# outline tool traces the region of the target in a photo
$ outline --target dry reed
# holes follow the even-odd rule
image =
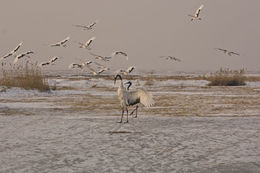
[[[244,69],[238,70],[222,69],[221,67],[221,69],[210,76],[207,80],[208,80],[211,82],[207,85],[212,86],[239,86],[247,84],[245,83],[246,77],[244,75],[245,71]]]
[[[5,64],[2,64],[0,79],[0,85],[8,87],[18,87],[26,89],[37,89],[40,91],[46,91],[50,90],[49,86],[46,79],[42,74],[40,69],[36,64],[32,64],[26,63],[25,64],[16,66],[17,65],[10,65],[9,69]]]

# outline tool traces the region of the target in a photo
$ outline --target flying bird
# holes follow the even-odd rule
[[[40,63],[39,66],[43,66],[55,64],[53,63],[59,59],[57,56],[53,56],[55,57],[52,57],[49,61]]]
[[[218,48],[215,49],[221,51],[224,53],[230,56],[235,55],[239,55],[237,56],[241,55],[235,52],[231,51],[230,51],[226,49]]]
[[[88,61],[86,62],[82,62],[81,64],[73,63],[69,65],[69,68],[80,68],[81,69],[88,65],[92,63],[92,61]]]
[[[94,22],[88,25],[74,25],[74,26],[83,28],[83,30],[89,30],[93,29],[93,28],[97,23],[97,21]]]
[[[88,66],[87,66],[89,70],[90,68],[90,70],[93,74],[94,75],[98,75],[104,72],[105,70],[106,69],[102,69],[98,71],[96,71],[92,68]]]
[[[97,68],[107,70],[105,71],[110,70],[110,68],[96,62],[94,62],[97,66]]]
[[[178,62],[182,61],[180,59],[173,56],[160,56],[160,58],[166,58],[164,59],[169,60],[180,61]]]
[[[201,20],[201,18],[199,18],[199,17],[201,10],[204,6],[203,3],[196,11],[194,15],[189,15],[191,14],[187,15],[191,17],[191,21],[196,20]]]
[[[91,38],[87,41],[85,42],[87,43],[83,43],[79,42],[80,46],[80,48],[85,48],[90,50],[91,49],[90,46],[92,43],[96,38],[97,37],[93,37]]]
[[[68,36],[63,40],[58,42],[50,45],[52,47],[61,46],[66,47],[66,44],[65,43],[69,41],[70,37]]]
[[[32,51],[27,51],[27,52],[22,53],[16,56],[13,62],[13,64],[15,64],[19,61],[18,60],[24,57],[31,57],[27,55],[35,53]]]
[[[135,68],[134,66],[131,66],[125,70],[121,70],[119,71],[125,75],[127,75],[131,73]]]
[[[94,59],[105,61],[105,62],[110,60],[112,57],[107,57],[95,54],[91,52],[88,53],[96,58]]]
[[[128,59],[128,57],[127,53],[120,51],[116,51],[112,53],[112,56],[121,55],[125,56],[126,58],[127,61]]]
[[[22,42],[17,45],[19,46],[17,46],[11,51],[2,57],[1,58],[0,60],[6,59],[8,57],[14,55],[17,50],[18,52],[18,49],[22,46],[23,42]]]

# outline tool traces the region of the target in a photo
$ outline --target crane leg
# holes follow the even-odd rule
[[[134,112],[136,112],[136,116],[133,117],[136,118],[137,118],[137,116],[138,104],[135,109],[129,114],[132,115],[133,115]]]
[[[127,115],[127,121],[124,123],[128,123],[128,109],[126,109]]]
[[[122,123],[124,113],[124,109],[122,109],[122,111],[121,120],[117,123]]]
[[[138,105],[137,104],[135,111],[136,109],[136,116],[133,118],[137,118]]]

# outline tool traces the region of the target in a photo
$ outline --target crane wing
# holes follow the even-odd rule
[[[203,4],[196,10],[195,15],[196,16],[198,17],[202,8],[205,6]]]
[[[153,105],[154,103],[154,99],[153,101],[152,95],[143,89],[137,89],[137,94],[140,99],[140,104],[141,102],[144,106],[149,107]]]

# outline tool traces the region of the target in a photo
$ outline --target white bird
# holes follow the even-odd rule
[[[120,83],[118,90],[118,97],[122,111],[121,120],[119,123],[122,123],[124,113],[125,109],[127,113],[127,119],[126,124],[128,121],[128,107],[131,106],[136,105],[140,103],[145,106],[148,107],[152,106],[154,103],[154,99],[153,101],[152,95],[143,89],[138,89],[134,91],[127,91],[123,84],[122,79],[122,78],[118,73],[114,79],[114,84],[115,84],[118,77],[121,80]],[[130,81],[127,83],[131,84],[128,86],[128,90],[132,83]],[[138,107],[136,107],[136,118],[137,116],[137,111]]]
[[[228,51],[227,49],[217,48],[215,49],[221,51],[224,53],[230,56],[232,56],[232,54],[235,55],[239,55],[237,56],[241,55],[237,53],[232,51]]]
[[[89,30],[93,29],[93,28],[97,23],[97,21],[94,22],[88,25],[74,25],[74,26],[83,28],[83,30]]]
[[[69,65],[70,70],[72,68],[78,68],[82,69],[84,67],[83,64],[79,64],[73,63]]]
[[[173,56],[160,56],[160,58],[165,58],[166,60],[170,60],[168,59],[178,61],[180,62],[181,60],[180,59]]]
[[[129,91],[129,89],[132,84],[129,80],[127,83],[124,84],[128,84],[127,90],[127,94],[128,106],[131,106],[136,105],[136,108],[129,114],[132,115],[136,110],[136,114],[135,119],[137,116],[137,110],[139,106],[137,105],[140,103],[145,106],[148,107],[152,106],[154,103],[154,99],[153,101],[152,95],[143,89],[138,89],[134,91]]]
[[[120,80],[120,84],[117,91],[118,95],[118,100],[119,98],[121,109],[122,109],[121,120],[117,123],[122,123],[124,112],[125,110],[127,113],[127,119],[126,123],[128,123],[128,107],[127,92],[124,86],[123,85],[122,77],[118,74],[117,74],[114,79],[114,84],[115,84],[118,77]]]
[[[125,75],[127,75],[131,73],[135,68],[134,66],[130,66],[128,69],[124,70],[121,70],[119,71]]]
[[[52,47],[61,46],[66,47],[66,44],[65,43],[69,41],[70,37],[68,36],[63,40],[58,42],[50,45]]]
[[[90,70],[93,74],[94,75],[98,75],[104,72],[105,70],[106,69],[102,69],[98,71],[96,71],[92,68],[88,66],[87,66],[89,70],[90,68]]]
[[[87,41],[85,42],[87,43],[83,43],[79,42],[80,46],[80,48],[92,49],[90,47],[90,46],[92,43],[96,38],[97,37],[93,37],[91,38]]]
[[[89,52],[91,55],[95,57],[95,59],[104,61],[108,61],[113,57],[107,57],[99,55]]]
[[[59,57],[55,56],[51,58],[49,62],[51,63],[49,64],[53,64],[58,58]]]
[[[13,64],[16,64],[20,58],[21,59],[23,57],[31,57],[27,55],[35,53],[32,51],[27,51],[27,52],[22,53],[16,56],[13,62]]]
[[[88,65],[92,63],[92,61],[87,61],[85,62],[80,63],[82,64],[73,63],[69,65],[70,70],[72,68],[80,68],[81,69]]]
[[[105,71],[110,70],[110,68],[96,62],[94,62],[97,66],[97,68],[107,70]]]
[[[189,15],[191,14],[187,15],[191,17],[191,21],[196,20],[201,20],[201,18],[199,18],[199,16],[201,9],[205,6],[202,4],[196,11],[194,15]]]
[[[19,46],[17,46],[11,51],[2,57],[1,58],[0,60],[6,59],[8,57],[14,55],[17,50],[18,52],[19,47],[20,48],[23,43],[24,42],[22,42],[17,45]]]
[[[125,56],[126,58],[127,61],[128,59],[128,57],[127,53],[120,51],[116,51],[112,53],[112,56],[121,55]]]
[[[39,66],[43,66],[55,64],[53,63],[58,59],[60,59],[56,56],[55,56],[53,57],[47,62],[43,62],[39,64]]]

